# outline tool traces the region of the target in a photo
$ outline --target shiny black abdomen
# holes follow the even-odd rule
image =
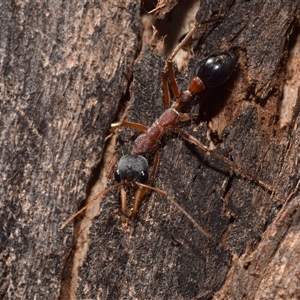
[[[236,65],[238,60],[238,56],[234,53],[230,51],[222,52],[218,54],[210,56],[200,62],[200,66],[196,75],[203,81],[206,88],[209,88],[221,85],[223,83],[227,80],[233,71]]]

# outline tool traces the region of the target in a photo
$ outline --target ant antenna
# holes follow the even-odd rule
[[[65,228],[67,225],[79,215],[83,212],[89,207],[97,200],[99,199],[106,194],[115,188],[120,186],[124,184],[123,182],[120,182],[106,189],[98,194],[87,204],[81,209],[71,216],[61,227],[61,229]]]
[[[137,185],[150,189],[164,196],[186,216],[189,220],[196,228],[201,233],[208,238],[212,238],[211,234],[208,233],[194,220],[186,210],[182,207],[172,198],[164,191],[157,188],[146,185],[145,184],[137,183]]]

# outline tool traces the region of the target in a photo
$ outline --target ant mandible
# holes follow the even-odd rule
[[[184,39],[176,48],[168,60],[162,74],[164,100],[166,109],[162,114],[149,128],[140,124],[123,121],[112,125],[112,128],[125,127],[129,127],[137,130],[144,131],[136,139],[130,154],[123,156],[118,163],[115,173],[115,179],[118,183],[106,189],[93,198],[90,202],[66,221],[62,226],[62,229],[77,216],[87,209],[94,202],[115,188],[120,187],[121,201],[121,212],[125,216],[127,221],[136,215],[141,202],[149,189],[161,194],[168,198],[194,225],[199,231],[207,237],[211,237],[177,202],[170,198],[166,192],[151,186],[157,169],[159,160],[158,147],[159,140],[170,131],[174,131],[181,135],[184,139],[202,149],[207,153],[210,153],[222,160],[235,170],[239,170],[259,185],[268,190],[273,191],[274,187],[265,183],[239,165],[205,146],[192,136],[185,133],[177,127],[178,123],[190,120],[190,115],[181,112],[185,106],[192,101],[195,95],[199,94],[206,88],[211,88],[216,87],[224,83],[231,75],[238,61],[238,57],[234,52],[230,51],[222,52],[216,55],[212,55],[200,62],[197,74],[190,82],[187,90],[180,92],[175,79],[172,60],[179,50],[194,33],[200,24],[194,26]],[[125,188],[127,186],[136,188],[133,206],[128,214],[126,204],[127,200]],[[149,165],[144,155],[155,151],[153,167],[149,177]],[[170,108],[170,94],[167,79],[168,75],[172,92],[176,100]]]

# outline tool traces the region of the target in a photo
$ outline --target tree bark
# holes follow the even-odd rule
[[[2,1],[1,10],[1,172],[1,271],[1,299],[46,299],[69,298],[69,282],[71,278],[67,264],[72,246],[72,226],[62,231],[60,226],[78,207],[79,203],[85,200],[88,191],[92,173],[101,160],[106,135],[118,109],[120,101],[127,91],[132,72],[133,63],[140,45],[139,5],[134,1],[125,1],[118,3],[110,3],[95,1],[31,1],[26,3],[18,2]]]
[[[118,120],[124,105],[129,103],[126,120],[149,126],[164,111],[161,76],[164,63],[159,42],[141,46],[140,4],[130,0],[121,2],[86,2],[4,3],[1,21],[1,172],[1,284],[0,297],[4,299],[218,299],[299,299],[299,176],[298,172],[299,130],[299,95],[295,101],[290,120],[283,125],[281,110],[288,79],[299,77],[299,68],[293,73],[288,66],[297,64],[292,59],[298,36],[299,1],[202,1],[196,18],[197,22],[221,16],[219,21],[208,24],[203,36],[197,31],[188,65],[175,73],[180,89],[184,91],[195,74],[200,58],[232,48],[240,57],[233,75],[223,86],[203,92],[187,110],[197,112],[197,120],[184,125],[181,129],[208,145],[207,133],[211,132],[219,142],[215,150],[243,167],[263,181],[275,187],[275,193],[266,190],[239,171],[231,168],[213,155],[207,155],[175,134],[170,134],[161,141],[159,166],[153,185],[165,191],[179,204],[211,235],[210,240],[196,229],[192,223],[163,196],[153,192],[148,194],[142,203],[137,216],[132,219],[127,229],[122,226],[123,218],[119,212],[119,190],[100,198],[100,213],[94,218],[96,206],[62,230],[61,225],[85,203],[85,199],[96,192],[91,189],[97,175],[105,168],[103,155],[109,151],[104,142],[112,122]],[[115,156],[119,158],[129,152],[139,132],[125,127],[120,132]],[[146,158],[152,166],[153,155]],[[167,14],[162,24],[170,22]],[[101,191],[107,179],[101,181]],[[107,185],[113,185],[112,178]]]

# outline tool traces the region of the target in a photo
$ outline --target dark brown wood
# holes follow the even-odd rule
[[[248,299],[271,299],[281,294],[283,299],[298,298],[299,240],[299,162],[299,111],[295,110],[291,126],[279,127],[279,111],[289,55],[297,34],[296,18],[299,13],[299,1],[202,1],[196,20],[206,20],[222,13],[221,21],[207,26],[206,34],[195,43],[194,55],[186,69],[176,74],[180,88],[184,90],[195,73],[198,59],[207,55],[234,47],[240,56],[234,76],[224,86],[205,92],[193,106],[194,113],[200,106],[198,127],[193,121],[181,129],[207,144],[207,120],[211,120],[210,129],[224,140],[215,150],[243,166],[263,180],[278,187],[273,195],[248,179],[233,174],[224,163],[171,134],[161,142],[160,161],[154,185],[170,194],[213,237],[210,241],[203,235],[161,195],[153,193],[144,200],[139,211],[127,230],[123,230],[118,191],[104,197],[100,203],[101,211],[93,221],[88,236],[81,218],[61,231],[60,226],[76,210],[89,194],[104,147],[104,139],[130,83],[131,104],[126,120],[149,126],[164,111],[161,73],[165,62],[155,49],[144,45],[136,60],[140,43],[139,7],[136,1],[117,2],[113,1],[63,3],[52,1],[42,4],[33,2],[21,6],[5,3],[0,21],[3,50],[1,54],[1,89],[4,100],[0,102],[1,142],[1,225],[1,299],[14,299],[81,299]],[[118,140],[117,157],[129,153],[138,132],[128,128],[122,130]]]
[[[231,269],[227,276],[226,282],[220,291],[215,294],[215,299],[276,299],[280,298],[287,299],[295,299],[299,298],[299,281],[298,277],[299,271],[299,219],[299,197],[293,195],[280,211],[278,215],[268,227],[262,236],[262,240],[255,249],[249,247],[241,257],[233,259]]]
[[[78,209],[79,204],[84,201],[91,184],[93,171],[101,161],[104,142],[111,123],[115,118],[121,100],[127,93],[128,85],[132,77],[132,67],[140,46],[139,4],[135,1],[125,1],[121,3],[113,1],[52,1],[15,2],[2,1],[1,10],[1,98],[0,105],[1,201],[0,218],[1,222],[0,269],[0,299],[69,299],[70,289],[72,255],[70,256],[73,243],[71,226],[64,230],[60,228],[64,220]]]

